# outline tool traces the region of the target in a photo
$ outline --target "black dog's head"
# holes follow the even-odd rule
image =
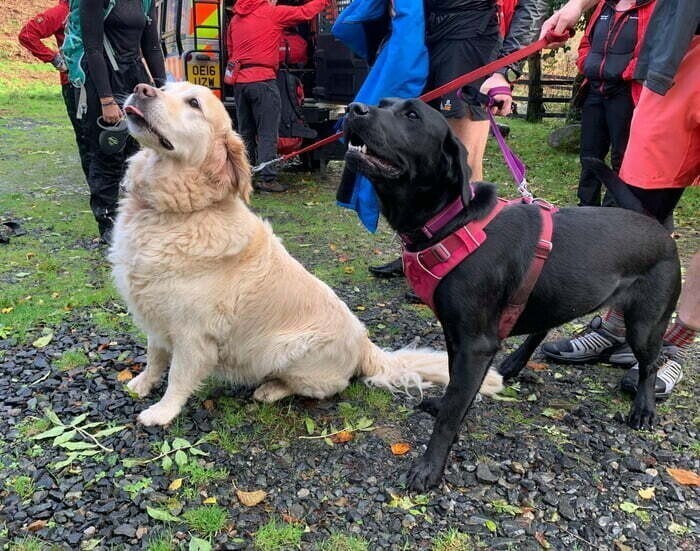
[[[443,116],[420,100],[383,99],[377,107],[356,103],[350,105],[344,121],[345,142],[349,146],[344,159],[349,169],[367,176],[375,188],[380,199],[383,213],[393,227],[399,231],[406,231],[419,226],[461,193],[466,206],[471,196],[468,184],[470,175],[465,148],[452,132]]]

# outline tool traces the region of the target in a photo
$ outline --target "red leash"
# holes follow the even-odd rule
[[[570,30],[565,34],[561,35],[550,32],[544,37],[523,48],[487,64],[479,68],[454,79],[449,82],[421,95],[418,99],[428,102],[464,86],[469,83],[492,74],[497,70],[521,60],[545,48],[549,44],[565,42],[573,35],[574,31]],[[344,132],[340,131],[300,149],[254,166],[251,172],[255,173],[272,164],[281,162],[316,149],[334,142],[340,139]]]

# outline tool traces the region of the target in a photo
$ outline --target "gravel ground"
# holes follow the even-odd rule
[[[132,399],[119,379],[138,371],[145,361],[144,348],[132,335],[106,336],[79,315],[55,330],[52,341],[42,348],[1,341],[0,413],[3,423],[1,442],[0,522],[5,522],[5,542],[30,535],[63,548],[154,549],[154,538],[168,528],[167,538],[185,547],[191,535],[206,536],[206,530],[183,521],[188,512],[212,497],[228,514],[219,531],[210,537],[214,549],[246,549],[255,546],[255,533],[273,517],[303,528],[300,548],[314,549],[331,534],[359,535],[369,543],[368,549],[430,549],[436,536],[451,528],[470,535],[472,546],[493,549],[588,549],[691,550],[700,546],[700,488],[677,484],[666,472],[668,466],[700,472],[698,441],[699,413],[693,393],[696,377],[690,372],[670,401],[660,407],[661,425],[655,432],[637,433],[622,422],[630,403],[615,387],[623,371],[601,366],[572,367],[549,365],[538,358],[502,400],[483,399],[471,410],[449,462],[442,487],[424,496],[409,496],[403,487],[408,466],[423,451],[433,424],[429,415],[413,411],[416,399],[353,387],[339,398],[322,402],[293,398],[271,408],[252,404],[249,390],[210,386],[189,401],[187,409],[170,429],[136,427],[134,416],[151,402]],[[362,304],[363,291],[354,285],[337,289],[383,346],[399,347],[417,336],[423,344],[442,347],[441,330],[421,307],[407,307],[401,299],[402,282],[381,282],[389,300],[375,305]],[[78,415],[126,428],[99,440],[107,450],[56,469],[55,463],[66,458],[66,451],[52,445],[52,439],[32,440],[30,435],[51,426],[42,419],[48,407],[65,422]],[[131,467],[125,458],[153,459],[164,443],[178,437],[193,443],[217,430],[220,436],[197,446],[209,455],[188,457],[189,463],[200,462],[197,473],[175,465],[166,473],[160,460]],[[315,435],[320,427],[355,422],[360,415],[372,418],[374,430],[354,433],[354,440],[329,446],[323,439],[303,439],[310,417]],[[264,490],[267,495],[260,505],[245,507],[236,495],[236,490]],[[146,507],[167,511],[181,520],[167,523],[150,517]],[[393,455],[389,445],[406,441],[412,448],[405,456]],[[639,490],[655,489],[652,499],[642,499]],[[66,350],[79,351],[74,364],[66,359]],[[16,486],[17,477],[30,477],[23,489]],[[176,490],[170,484],[181,477],[185,482]]]

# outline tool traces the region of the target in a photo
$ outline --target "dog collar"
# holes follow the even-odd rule
[[[418,231],[422,233],[426,238],[430,239],[440,230],[444,227],[459,214],[464,210],[464,204],[460,195],[455,200],[451,202],[442,210],[425,223]],[[413,243],[408,234],[398,234],[405,245]],[[474,188],[470,183],[469,188],[472,199],[474,196]]]

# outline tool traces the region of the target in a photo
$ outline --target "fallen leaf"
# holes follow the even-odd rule
[[[700,486],[700,476],[692,471],[682,469],[666,468],[668,474],[677,482],[682,485],[696,486]]]
[[[264,490],[259,490],[251,492],[236,490],[236,494],[239,500],[243,505],[248,507],[252,507],[262,502],[265,498],[267,494]]]
[[[133,375],[129,369],[124,369],[117,374],[117,380],[120,382],[125,382],[131,380],[133,377]]]
[[[354,440],[354,433],[344,430],[332,436],[331,435],[331,440],[335,443],[345,443]]]
[[[615,551],[633,551],[633,548],[629,546],[618,540],[614,540],[614,547]]]
[[[109,343],[102,343],[104,344],[100,344],[97,349],[98,352],[102,352],[110,347]]]
[[[551,548],[551,546],[547,540],[546,540],[543,532],[535,532],[534,536],[536,540],[543,549],[547,550]]]
[[[8,307],[0,309],[0,313],[5,314],[11,313],[14,309],[13,307]]]
[[[636,512],[639,508],[639,506],[633,503],[629,502],[624,502],[619,505],[620,510],[621,510],[628,513],[632,513]]]
[[[356,310],[361,311],[362,311],[366,310],[366,307],[362,305],[358,305],[357,307],[356,305]]]
[[[206,399],[203,403],[203,406],[205,410],[211,411],[214,409],[215,405],[214,406],[214,401],[210,399]]]
[[[672,533],[679,536],[687,534],[690,530],[688,527],[678,524],[674,522],[671,522],[668,527],[668,530]]]
[[[173,491],[175,491],[179,489],[182,485],[183,479],[181,478],[176,478],[178,479],[174,479],[170,484],[169,483],[168,490]]]
[[[284,512],[281,516],[281,517],[284,522],[288,524],[297,524],[301,523],[301,519],[285,513]]]
[[[649,488],[641,489],[637,492],[641,498],[647,500],[653,499],[655,496],[655,488],[653,487],[647,487]]]
[[[349,274],[355,273],[354,272],[355,270],[353,266],[345,266],[343,269],[344,273]]]
[[[213,505],[217,504],[217,498],[213,496],[211,497],[209,497],[203,500],[203,504],[208,505]]]
[[[143,538],[148,532],[148,527],[144,526],[139,526],[136,530],[136,538],[139,540]]]
[[[399,442],[391,445],[391,450],[392,454],[397,455],[403,455],[409,452],[411,448],[410,444],[405,442]]]
[[[38,531],[42,529],[47,526],[47,521],[45,520],[36,520],[32,522],[27,526],[27,530],[30,532],[34,532]]]
[[[37,339],[32,343],[34,347],[38,348],[42,348],[46,346],[52,341],[54,334],[51,332]]]
[[[342,254],[338,256],[338,262],[343,263],[345,263],[349,261],[349,257],[346,255]]]
[[[544,371],[548,369],[547,365],[548,364],[531,361],[527,362],[527,367],[534,371]]]

